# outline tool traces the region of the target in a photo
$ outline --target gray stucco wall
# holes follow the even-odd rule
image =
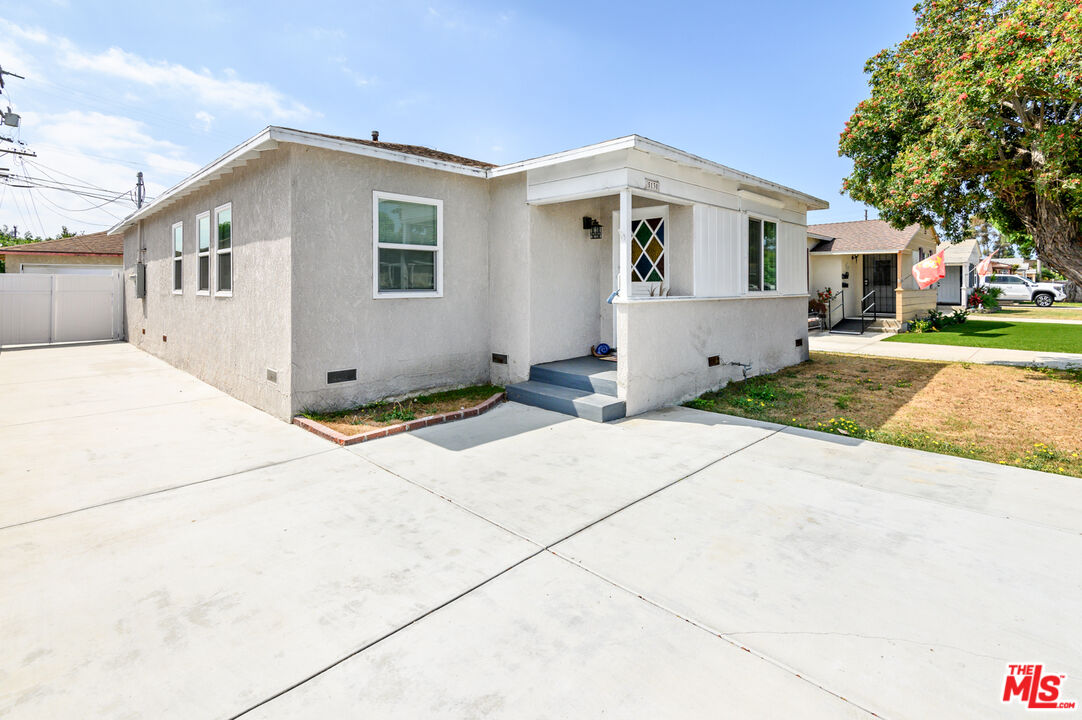
[[[625,399],[628,416],[686,400],[745,376],[739,363],[749,366],[747,376],[772,372],[807,359],[806,296],[793,297],[672,300],[648,300],[617,304],[621,348],[618,365],[618,380],[621,397]],[[719,354],[721,365],[709,368],[707,357]]]
[[[141,222],[145,251],[147,290],[145,299],[135,299],[132,279],[125,278],[127,336],[130,342],[228,393],[282,419],[290,418],[290,311],[289,172],[288,150],[278,150],[219,179]],[[195,215],[232,202],[233,297],[197,296],[196,241]],[[184,222],[183,293],[175,296],[172,286],[172,224]],[[127,276],[138,261],[139,227],[133,227],[125,233],[123,258]],[[278,370],[277,384],[267,380],[267,368]]]
[[[602,253],[611,253],[611,244],[602,240],[591,240],[582,226],[583,216],[599,217],[601,203],[597,199],[530,207],[530,275],[531,281],[530,322],[530,357],[533,364],[586,355],[600,337],[599,266]]]
[[[489,284],[490,328],[489,333],[491,352],[507,355],[507,365],[491,364],[492,382],[503,385],[527,379],[530,367],[530,305],[531,284],[529,263],[523,259],[530,257],[530,210],[526,202],[526,174],[519,174],[490,180],[489,251]]]
[[[292,146],[292,280],[293,334],[292,411],[346,406],[428,389],[487,382],[490,376],[490,314],[488,238],[489,190],[484,179],[308,147]],[[373,190],[442,200],[444,204],[443,298],[373,299]],[[327,371],[357,369],[357,381],[327,384]]]

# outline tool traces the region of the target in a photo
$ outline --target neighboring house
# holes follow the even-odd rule
[[[131,343],[282,419],[308,409],[339,407],[440,387],[527,381],[533,365],[586,356],[599,341],[619,348],[617,363],[596,362],[613,376],[601,387],[540,389],[588,405],[592,389],[630,415],[679,401],[748,375],[770,372],[807,359],[806,212],[829,206],[819,199],[635,135],[500,167],[422,147],[269,127],[172,188],[109,231],[124,236],[128,333]]]
[[[937,237],[934,229],[914,224],[899,231],[880,219],[809,225],[807,243],[809,249],[810,287],[812,293],[829,288],[835,293],[837,310],[830,319],[832,325],[840,321],[843,307],[845,318],[861,317],[862,309],[877,317],[905,322],[936,307],[936,292],[935,287],[923,290],[918,289],[911,275],[912,266],[935,252]]]
[[[78,235],[33,243],[0,247],[0,255],[4,256],[6,273],[91,274],[107,274],[123,269],[123,238],[103,232],[93,234]]]
[[[1037,282],[1040,269],[1040,261],[1033,261],[1018,257],[1006,258],[994,257],[990,266],[992,274],[1005,275],[1018,275]]]
[[[937,247],[936,252],[945,250],[945,277],[937,283],[937,303],[955,306],[965,306],[972,289],[978,286],[976,268],[982,257],[977,239],[970,239],[955,243],[943,243]]]

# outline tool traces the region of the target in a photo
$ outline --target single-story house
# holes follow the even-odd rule
[[[934,253],[938,243],[935,229],[916,224],[897,230],[881,219],[809,225],[807,241],[810,273],[810,286],[812,294],[830,288],[834,294],[836,311],[828,320],[833,327],[843,318],[859,318],[863,314],[902,323],[936,307],[936,291],[934,287],[920,291],[911,275],[912,266]]]
[[[979,285],[976,269],[982,257],[978,241],[974,238],[956,243],[944,243],[937,246],[936,253],[945,249],[945,277],[936,284],[938,303],[953,306],[966,306],[970,292]]]
[[[173,187],[110,229],[124,240],[127,330],[131,343],[284,420],[307,409],[343,407],[435,388],[490,382],[514,386],[515,397],[602,420],[681,401],[748,375],[772,372],[807,358],[806,212],[829,206],[818,198],[636,135],[500,166],[418,146],[335,136],[270,126]],[[617,348],[615,363],[586,357],[599,342]],[[575,359],[562,368],[535,366]]]
[[[78,235],[33,243],[0,247],[0,253],[4,258],[5,273],[85,274],[108,274],[123,269],[123,243],[121,237],[102,232]]]
[[[1038,277],[1040,273],[1040,260],[1031,261],[1024,258],[1014,257],[1007,258],[995,257],[992,261],[990,269],[992,274],[1007,275],[1018,275],[1033,281],[1038,281]]]

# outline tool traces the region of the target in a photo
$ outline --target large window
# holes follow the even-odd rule
[[[374,297],[437,297],[442,295],[442,201],[380,192],[374,192]]]
[[[753,218],[749,218],[748,225],[748,291],[775,291],[777,287],[777,222]]]
[[[210,211],[196,215],[197,233],[197,294],[209,294],[210,286],[210,246],[211,230]]]
[[[182,265],[183,243],[183,222],[177,222],[172,227],[173,249],[173,290],[174,294],[182,294]]]
[[[231,205],[227,204],[215,209],[215,225],[216,229],[215,242],[215,257],[216,261],[215,276],[215,295],[231,296],[233,290],[231,254],[232,249],[231,216]]]

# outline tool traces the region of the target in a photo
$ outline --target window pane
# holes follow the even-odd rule
[[[231,282],[231,253],[223,253],[217,255],[217,291],[231,291],[232,287]]]
[[[217,249],[225,249],[231,247],[231,208],[226,208],[218,212],[217,216],[218,238]]]
[[[198,257],[198,290],[203,291],[209,291],[209,255],[203,255]],[[209,222],[208,224],[208,231],[209,229]]]
[[[761,290],[761,247],[762,236],[761,221],[754,219],[749,219],[748,250],[748,290],[753,291]]]
[[[380,199],[379,204],[379,242],[388,243],[435,246],[437,242],[437,206],[431,205]]]
[[[197,224],[198,246],[198,251],[203,252],[209,250],[210,242],[210,216],[206,215],[198,219]]]
[[[777,250],[777,225],[773,222],[763,222],[764,241],[763,260],[763,289],[770,291],[776,290]]]
[[[427,251],[386,249],[379,250],[379,291],[436,290],[435,268],[435,252]]]
[[[173,279],[174,283],[173,287],[175,291],[181,289],[182,268],[180,259],[173,262],[174,274]]]
[[[174,257],[180,257],[183,251],[183,233],[182,226],[173,227]]]

